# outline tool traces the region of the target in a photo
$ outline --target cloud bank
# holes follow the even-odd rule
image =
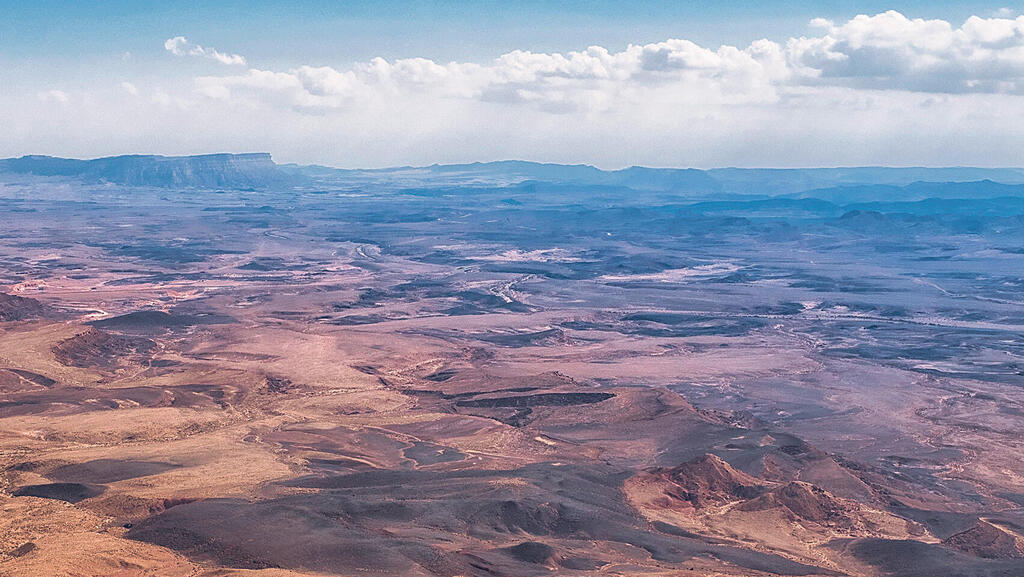
[[[362,102],[384,96],[432,96],[529,105],[554,113],[608,109],[639,104],[636,97],[648,92],[671,90],[682,102],[711,100],[731,104],[776,102],[799,87],[845,87],[941,94],[983,93],[994,94],[1020,94],[1024,89],[1024,16],[1015,19],[970,17],[959,29],[942,20],[910,19],[894,10],[873,16],[860,16],[840,25],[820,19],[811,23],[825,31],[821,36],[791,38],[783,44],[761,39],[745,47],[723,46],[713,50],[682,39],[629,47],[616,53],[598,45],[565,54],[514,51],[482,64],[463,62],[440,63],[418,57],[389,61],[379,57],[346,69],[304,66],[282,72],[253,68],[245,74],[196,78],[197,93],[216,99],[249,98],[308,111],[357,106]]]
[[[633,164],[685,166],[760,165],[939,164],[1023,165],[1024,103],[1024,17],[971,17],[958,26],[943,20],[911,18],[893,11],[836,22],[820,19],[811,22],[813,34],[778,41],[762,39],[745,46],[706,47],[682,38],[612,50],[598,45],[559,54],[516,50],[482,62],[439,62],[423,58],[375,59],[346,66],[302,65],[284,69],[253,65],[240,72],[204,75],[173,83],[116,82],[122,88],[105,95],[74,94],[61,88],[40,91],[34,107],[49,104],[53,108],[35,132],[46,134],[46,123],[65,122],[65,141],[75,143],[74,134],[108,135],[109,152],[129,151],[140,142],[151,144],[147,151],[178,153],[218,150],[271,150],[279,159],[349,166],[373,166],[511,158],[594,163],[611,168]],[[245,57],[199,46],[178,35],[163,45],[172,55],[205,57],[234,66],[246,65]]]

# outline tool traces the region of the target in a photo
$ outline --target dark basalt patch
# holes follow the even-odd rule
[[[951,548],[940,545],[908,540],[892,540],[872,538],[859,540],[849,545],[849,551],[858,559],[877,568],[888,577],[1002,577],[1024,575],[1024,559],[985,559],[956,551]]]
[[[493,545],[477,551],[465,550],[455,557],[441,553],[448,542],[446,534],[457,533],[500,544],[530,536],[629,544],[647,551],[654,559],[668,563],[681,563],[698,556],[711,556],[747,569],[786,575],[824,575],[832,572],[764,553],[651,532],[644,521],[624,500],[620,485],[628,474],[603,468],[540,464],[509,471],[473,470],[443,472],[383,470],[327,477],[313,476],[284,483],[290,487],[320,488],[316,491],[255,502],[227,499],[214,499],[181,505],[138,523],[129,530],[126,537],[165,546],[197,559],[211,559],[229,567],[281,567],[337,573],[375,572],[389,574],[409,574],[418,567],[439,575],[487,575],[487,561],[471,565],[469,559],[485,560]],[[528,545],[501,555],[510,562],[524,564],[508,574],[530,574],[539,559],[550,558],[546,546]],[[600,566],[601,561],[578,558],[577,566]],[[394,535],[419,535],[414,539]]]
[[[235,322],[232,317],[220,314],[210,314],[171,312],[167,312],[156,310],[136,311],[115,317],[93,321],[89,324],[95,327],[128,332],[137,332],[160,331],[170,329],[180,329],[202,325],[227,324]]]
[[[559,564],[566,569],[580,571],[595,571],[608,564],[607,562],[584,556],[575,556],[562,559]]]
[[[301,264],[290,264],[281,258],[271,257],[257,257],[245,264],[238,267],[239,270],[268,272],[277,271],[285,271],[304,270],[308,266]]]
[[[997,559],[1017,559],[1024,558],[1024,543],[1012,534],[986,521],[979,521],[975,526],[968,530],[955,534],[942,542],[947,545],[979,557]]]
[[[57,311],[35,299],[4,293],[0,293],[0,322],[5,322],[27,320],[50,317],[55,315]]]
[[[526,563],[537,564],[547,564],[552,562],[555,557],[555,551],[551,546],[543,543],[532,541],[527,541],[514,546],[502,549],[502,551],[515,559]]]
[[[447,400],[458,399],[498,393],[517,393],[534,391],[540,389],[540,387],[529,386],[531,387],[517,387],[487,391],[470,391],[458,393],[445,393],[439,390],[405,389],[398,390],[400,393],[409,396],[430,398],[434,397]]]
[[[269,392],[281,394],[286,393],[293,387],[293,383],[287,378],[271,376],[267,376],[265,379],[266,387]]]
[[[60,466],[50,472],[46,476],[57,481],[89,484],[102,484],[158,474],[179,467],[179,465],[164,462],[109,459],[98,459],[96,460]]]
[[[455,406],[470,408],[510,408],[549,406],[565,406],[582,405],[598,403],[616,396],[612,393],[605,393],[575,392],[573,393],[545,393],[530,395],[502,397],[457,401]]]
[[[457,374],[455,370],[449,369],[443,369],[431,374],[423,378],[433,382],[444,382],[449,380]]]
[[[190,384],[171,387],[135,387],[100,389],[84,387],[67,387],[7,395],[10,401],[0,401],[0,417],[5,417],[40,413],[52,408],[58,408],[63,412],[76,412],[115,409],[119,407],[119,400],[129,400],[145,407],[189,407],[226,408],[236,395],[235,390],[218,385]]]
[[[16,489],[12,494],[16,496],[25,496],[59,500],[71,503],[77,503],[83,500],[97,496],[104,492],[105,487],[78,483],[51,483],[25,486]]]
[[[157,344],[152,340],[140,337],[110,334],[91,327],[84,332],[62,341],[52,347],[52,351],[59,362],[65,365],[70,366],[89,368],[109,368],[117,364],[118,359],[136,354],[144,355],[154,352],[157,348]]]
[[[345,520],[334,499],[312,499],[307,497],[282,499],[267,503],[248,503],[236,500],[217,499],[178,506],[162,514],[134,525],[127,533],[127,537],[164,546],[200,560],[209,560],[228,567],[247,569],[282,567],[334,573],[375,572],[390,574],[408,574],[416,567],[415,559],[427,562],[440,556],[441,552],[425,545],[396,539],[384,539]]]
[[[150,362],[150,366],[154,368],[168,368],[182,365],[180,362],[169,359],[155,359]]]
[[[568,337],[564,331],[558,328],[553,328],[540,331],[506,334],[496,334],[484,335],[477,337],[479,340],[499,346],[515,348],[531,346],[537,346],[568,342]]]
[[[636,334],[644,336],[665,337],[687,337],[715,335],[720,336],[741,336],[763,326],[768,322],[766,319],[750,317],[742,318],[723,318],[719,316],[661,312],[639,312],[626,315],[621,319],[628,325],[618,327],[614,330],[627,334]]]
[[[375,314],[369,314],[367,315],[351,315],[329,320],[327,324],[342,326],[358,326],[375,324],[397,320],[401,320],[408,317],[402,316],[394,316]]]
[[[34,551],[37,547],[34,542],[27,542],[8,552],[6,554],[12,558],[16,558],[24,556]]]
[[[21,378],[33,384],[49,388],[56,384],[57,381],[43,375],[29,371],[20,369],[9,368],[4,370]]]

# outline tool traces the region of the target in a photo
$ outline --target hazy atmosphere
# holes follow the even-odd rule
[[[773,0],[751,7],[742,3],[579,2],[557,3],[440,2],[182,3],[149,8],[124,1],[75,6],[4,2],[0,33],[0,122],[5,132],[0,157],[29,153],[84,157],[132,153],[182,154],[266,150],[282,161],[345,167],[368,167],[509,159],[592,164],[608,169],[633,165],[695,167],[741,166],[936,165],[1016,166],[1024,163],[1017,143],[1024,134],[1024,21],[1016,9],[975,3],[796,3]]]
[[[14,3],[0,2],[0,577],[1022,577],[1024,569],[1024,20],[1016,8],[965,2],[539,2],[182,2]]]

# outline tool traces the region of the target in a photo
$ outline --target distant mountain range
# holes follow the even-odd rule
[[[1024,196],[1024,169],[959,167],[933,168],[852,167],[848,168],[776,169],[727,168],[706,170],[633,167],[608,172],[588,165],[567,165],[514,161],[376,169],[337,169],[328,167],[276,164],[268,153],[251,153],[168,157],[151,155],[132,155],[83,160],[43,156],[29,156],[0,160],[0,180],[31,176],[85,183],[164,188],[251,190],[306,188],[358,189],[366,186],[386,190],[525,187],[558,189],[587,187],[664,193],[704,199],[720,196],[749,195],[763,197],[815,198],[839,204],[965,198],[975,199]]]
[[[30,174],[39,176],[72,178],[88,183],[109,183],[130,186],[240,189],[245,188],[262,188],[292,184],[295,178],[281,171],[266,152],[245,154],[219,154],[171,157],[148,155],[131,155],[82,160],[43,156],[29,156],[0,160],[0,173]]]

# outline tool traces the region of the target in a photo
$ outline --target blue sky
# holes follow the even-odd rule
[[[223,150],[269,150],[280,160],[361,166],[513,158],[619,165],[804,165],[874,163],[919,164],[1024,164],[1017,154],[1019,134],[1005,126],[1021,118],[1024,63],[1014,60],[1024,32],[1014,32],[1020,7],[976,2],[607,2],[383,1],[375,2],[101,2],[85,3],[0,1],[0,95],[0,122],[10,125],[0,156],[41,153],[87,156],[133,152],[184,153]],[[178,36],[183,42],[173,51],[164,43]],[[238,56],[233,65],[213,54]],[[667,60],[652,70],[652,55]],[[585,53],[589,46],[601,46],[602,54]],[[973,15],[982,24],[963,25]]]
[[[377,57],[421,56],[436,59],[467,59],[491,57],[526,45],[537,51],[566,51],[594,44],[612,47],[683,37],[702,44],[743,44],[763,37],[782,38],[805,29],[811,18],[822,17],[838,20],[895,9],[911,17],[940,18],[958,23],[973,14],[989,15],[1005,5],[982,2],[853,2],[843,1],[799,2],[775,0],[756,2],[717,1],[687,2],[636,0],[629,2],[602,0],[556,2],[531,0],[513,2],[489,0],[440,2],[383,0],[372,2],[336,1],[279,2],[241,1],[152,3],[135,1],[61,2],[48,1],[20,2],[0,1],[0,44],[4,58],[52,58],[79,60],[129,52],[159,55],[159,44],[168,34],[196,37],[275,63],[319,62],[337,64]]]

